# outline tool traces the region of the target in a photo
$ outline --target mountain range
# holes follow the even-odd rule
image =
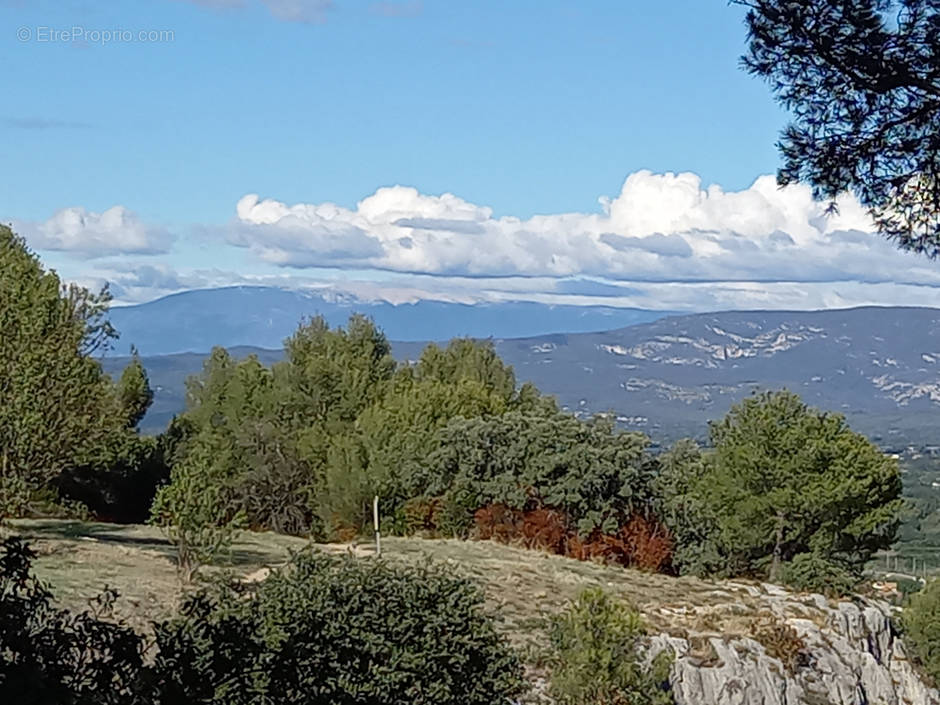
[[[303,318],[320,314],[333,326],[344,324],[352,313],[361,313],[371,317],[390,339],[406,341],[444,340],[460,336],[481,338],[537,335],[556,332],[573,333],[611,329],[656,320],[670,312],[602,306],[560,305],[515,301],[468,304],[427,300],[395,304],[384,301],[365,301],[332,289],[300,291],[267,287],[238,286],[181,292],[139,305],[113,307],[110,314],[111,323],[120,334],[116,349],[127,352],[132,344],[144,355],[159,355],[189,352],[205,352],[217,345],[228,347],[244,345],[265,348],[279,348]]]
[[[708,421],[722,416],[732,404],[760,389],[790,388],[813,406],[844,413],[852,425],[889,449],[940,442],[940,310],[923,308],[869,307],[809,312],[756,311],[679,315],[602,332],[554,333],[524,337],[495,337],[494,343],[501,357],[514,367],[518,381],[531,381],[577,415],[611,412],[622,426],[642,430],[661,443],[683,436],[706,437]],[[157,431],[184,406],[184,378],[200,369],[205,352],[167,355],[143,355],[156,392],[156,401],[143,427]],[[399,360],[415,360],[425,343],[405,340],[393,343],[394,353]],[[282,358],[281,350],[234,346],[234,355],[256,354],[267,364]],[[106,357],[104,367],[113,374],[126,365],[126,357]]]

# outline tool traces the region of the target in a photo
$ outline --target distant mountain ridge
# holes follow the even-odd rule
[[[684,315],[599,333],[555,334],[494,340],[498,353],[515,368],[518,381],[531,381],[579,416],[611,411],[623,426],[642,430],[663,443],[681,436],[705,437],[708,421],[722,416],[732,404],[759,389],[787,387],[818,408],[845,413],[854,427],[888,447],[940,444],[940,309],[871,307],[809,312],[752,311]],[[156,431],[184,407],[184,377],[200,370],[205,353],[146,357],[144,361],[158,394],[145,426]],[[417,359],[425,342],[395,342],[392,349],[399,360]],[[234,355],[257,354],[267,365],[283,357],[282,351],[235,347]],[[127,358],[107,358],[104,367],[113,374],[122,368]]]
[[[671,312],[597,306],[553,305],[520,301],[468,304],[423,300],[413,303],[392,304],[384,301],[363,301],[333,290],[292,290],[268,287],[240,286],[182,292],[143,304],[111,308],[111,324],[121,333],[116,348],[124,353],[134,344],[143,355],[159,355],[189,352],[206,352],[216,345],[279,348],[303,318],[322,314],[332,326],[344,324],[355,311],[372,317],[391,339],[407,341],[448,339],[459,336],[483,338],[535,335],[557,332],[582,332],[604,330],[656,320]]]

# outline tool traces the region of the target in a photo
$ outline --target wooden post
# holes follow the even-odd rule
[[[380,534],[379,511],[379,497],[375,495],[373,503],[373,515],[375,536],[376,552],[377,557],[381,555],[381,539]]]

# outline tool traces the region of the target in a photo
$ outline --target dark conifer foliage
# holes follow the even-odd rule
[[[750,8],[746,18],[749,46],[743,63],[750,72],[766,80],[778,101],[794,115],[778,143],[784,161],[777,178],[782,185],[800,182],[810,184],[817,198],[834,200],[840,193],[851,189],[870,210],[881,233],[902,248],[936,258],[940,252],[940,3],[934,0],[732,0]]]

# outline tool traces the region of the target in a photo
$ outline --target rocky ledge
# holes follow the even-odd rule
[[[897,609],[883,601],[856,598],[851,601],[831,601],[820,595],[797,595],[770,585],[735,585],[735,594],[747,593],[750,599],[717,607],[659,607],[656,623],[671,625],[667,630],[651,639],[651,656],[668,647],[676,654],[670,680],[677,705],[940,705],[940,693],[922,680],[907,654],[893,622]],[[740,615],[738,631],[734,629],[735,614]],[[721,631],[708,631],[710,623]],[[758,604],[760,608],[756,619],[753,610]]]

